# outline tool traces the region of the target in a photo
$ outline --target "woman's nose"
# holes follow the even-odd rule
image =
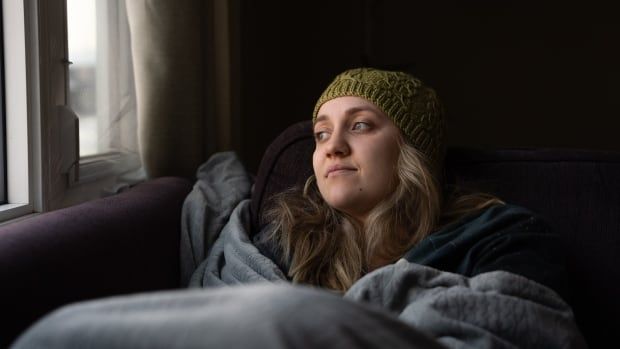
[[[345,156],[349,154],[350,150],[349,145],[346,139],[346,136],[341,133],[343,132],[333,132],[329,139],[326,150],[327,156]]]

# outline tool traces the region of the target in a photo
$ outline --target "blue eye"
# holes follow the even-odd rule
[[[357,131],[365,130],[369,129],[371,125],[365,122],[356,122],[353,126],[353,130],[359,130]]]
[[[316,141],[320,141],[324,140],[327,136],[327,132],[323,131],[317,131],[319,132],[315,132],[314,135]]]

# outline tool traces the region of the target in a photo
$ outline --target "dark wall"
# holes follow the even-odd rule
[[[494,147],[565,147],[620,150],[620,138],[614,136],[619,127],[620,68],[619,63],[620,22],[615,20],[611,5],[527,4],[522,2],[474,1],[350,1],[273,1],[269,2],[241,1],[241,77],[242,156],[251,171],[255,171],[265,148],[276,135],[293,122],[309,118],[316,98],[337,73],[347,68],[365,65],[409,71],[434,87],[445,104],[450,145]]]
[[[310,118],[316,100],[333,77],[344,68],[362,65],[360,55],[363,39],[359,21],[363,13],[358,1],[241,1],[241,114],[242,118],[241,155],[250,170],[255,172],[263,152],[271,140],[293,122]],[[330,9],[321,12],[321,8]]]

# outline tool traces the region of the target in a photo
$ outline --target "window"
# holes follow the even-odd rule
[[[34,179],[40,172],[34,159],[38,156],[35,137],[29,137],[29,133],[36,132],[36,123],[31,122],[36,112],[37,104],[33,103],[29,109],[29,99],[37,98],[35,93],[28,93],[28,88],[34,89],[37,83],[27,83],[27,61],[32,57],[25,53],[36,53],[36,49],[27,51],[26,47],[31,40],[27,40],[32,32],[27,30],[31,17],[28,11],[28,1],[20,1],[2,0],[2,31],[3,69],[4,86],[11,86],[3,91],[4,111],[4,131],[7,136],[4,140],[6,159],[6,199],[5,203],[0,205],[0,222],[25,215],[40,210],[40,198],[37,194],[41,182]]]
[[[140,180],[140,164],[137,149],[136,122],[136,108],[129,34],[124,0],[3,0],[4,21],[3,28],[6,82],[12,87],[6,90],[6,134],[7,176],[6,204],[0,206],[0,221],[33,212],[49,211],[113,193],[129,179]],[[75,36],[92,51],[84,55],[77,52],[81,49],[74,41]],[[79,39],[80,32],[90,35]]]
[[[124,1],[112,0],[67,0],[67,25],[69,68],[69,105],[79,118],[79,153],[81,157],[124,151],[138,147],[133,133],[123,138],[127,129],[135,132],[135,98],[133,88],[133,79],[129,33]]]
[[[71,64],[69,68],[69,105],[79,117],[79,146],[80,156],[92,155],[106,150],[98,147],[97,118],[97,94],[100,90],[97,85],[97,43],[97,31],[96,0],[67,0],[67,21],[68,53]]]
[[[50,76],[52,85],[61,85],[65,86],[64,105],[61,112],[62,117],[57,128],[67,136],[62,143],[50,156],[65,160],[58,166],[63,170],[50,176],[62,177],[66,183],[55,183],[50,191],[62,192],[62,199],[48,204],[53,208],[62,207],[115,191],[115,187],[125,183],[121,175],[139,171],[140,166],[136,130],[136,109],[129,30],[124,0],[50,0],[38,2],[40,11],[48,10],[52,13],[57,10],[47,8],[49,3],[56,3],[63,7],[62,23],[53,24],[63,29],[65,74],[61,76]],[[50,58],[61,53],[50,52]],[[48,28],[48,32],[54,32],[54,28]]]

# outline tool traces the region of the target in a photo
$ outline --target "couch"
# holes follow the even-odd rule
[[[0,227],[0,345],[3,349],[24,329],[42,315],[63,304],[112,295],[133,293],[143,291],[179,288],[179,253],[180,217],[183,200],[191,188],[191,182],[183,178],[168,177],[152,180],[116,195],[40,215]]]
[[[37,216],[23,221],[0,227],[0,317],[3,325],[0,334],[0,346],[6,345],[32,322],[47,312],[66,303],[112,295],[180,288],[179,267],[179,242],[181,207],[184,199],[191,189],[192,183],[184,178],[166,177],[148,181],[120,194]],[[451,147],[447,151],[445,173],[447,183],[493,193],[508,202],[524,206],[543,215],[562,237],[562,245],[556,247],[565,249],[572,293],[569,303],[573,306],[577,322],[590,346],[596,348],[613,342],[613,330],[619,326],[620,304],[620,218],[620,152],[565,149],[482,149]],[[314,144],[310,122],[298,122],[282,132],[266,150],[256,176],[251,200],[252,222],[255,231],[266,223],[259,218],[271,194],[301,182],[311,173],[311,157]]]

